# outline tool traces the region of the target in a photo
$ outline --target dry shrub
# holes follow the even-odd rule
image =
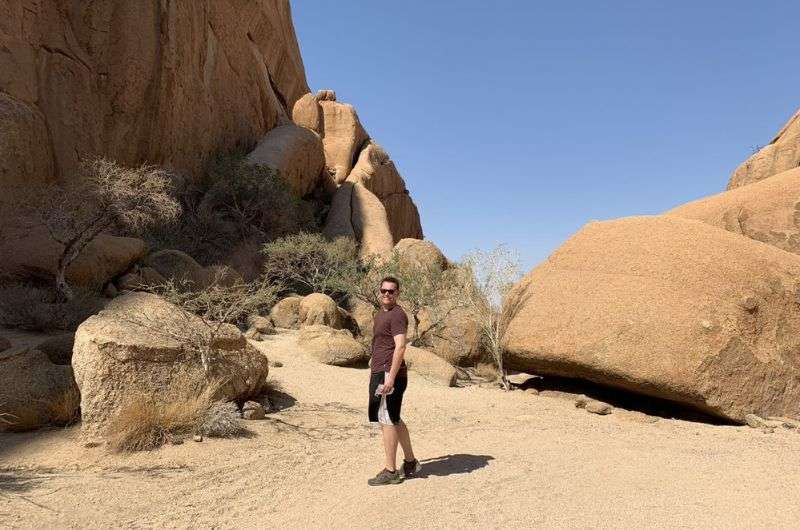
[[[58,301],[71,300],[74,295],[72,287],[67,283],[66,272],[71,263],[76,260],[86,246],[100,234],[107,231],[122,230],[133,234],[140,233],[154,224],[175,220],[180,212],[180,206],[172,197],[172,177],[166,170],[152,166],[142,166],[138,168],[123,167],[110,160],[99,158],[84,162],[77,177],[31,189],[22,200],[23,207],[46,228],[51,239],[63,246],[55,274],[55,286]]]
[[[0,414],[0,420],[3,430],[14,432],[23,432],[37,429],[45,425],[46,421],[34,407],[30,407],[25,409],[15,411],[15,413],[4,413]]]
[[[56,330],[73,331],[85,320],[102,309],[104,301],[91,293],[75,290],[74,296],[70,301],[56,302],[56,294],[52,287],[42,287],[34,284],[22,283],[6,283],[0,286],[0,324],[7,327],[29,331],[52,331]]]
[[[53,401],[45,404],[45,412],[48,417],[48,423],[52,425],[64,427],[77,423],[80,419],[80,407],[81,397],[77,386],[72,386]]]
[[[253,281],[261,276],[264,259],[261,253],[261,246],[255,241],[244,241],[234,247],[230,252],[227,261],[228,265],[240,273],[246,282]]]
[[[319,209],[315,201],[295,198],[284,178],[274,169],[264,166],[246,164],[244,153],[215,156],[204,175],[198,178],[176,177],[174,193],[182,211],[176,220],[162,224],[148,231],[145,237],[153,248],[174,248],[186,252],[204,265],[224,263],[240,269],[231,259],[232,251],[241,245],[261,245],[276,238],[302,231],[318,231],[320,224],[314,215]],[[258,256],[249,253],[245,261],[258,260]],[[253,277],[246,268],[240,271],[248,279]]]
[[[226,438],[240,436],[248,432],[242,426],[239,420],[238,411],[235,403],[218,401],[211,404],[204,415],[203,420],[198,430],[199,433],[209,437]]]
[[[80,419],[80,395],[77,387],[72,387],[64,392],[52,401],[40,400],[23,409],[18,408],[14,413],[0,412],[0,430],[6,430],[16,432],[30,431],[47,426],[54,426],[63,427],[77,423]]]
[[[108,425],[106,440],[110,449],[116,452],[130,452],[156,449],[172,439],[197,433],[212,437],[230,437],[243,434],[247,431],[239,425],[238,414],[235,404],[219,402],[212,399],[218,387],[211,385],[200,393],[194,392],[187,386],[176,389],[174,400],[166,403],[156,401],[151,395],[135,394],[129,397]]]

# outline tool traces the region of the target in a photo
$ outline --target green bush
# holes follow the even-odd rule
[[[280,238],[264,245],[262,251],[264,258],[264,275],[267,282],[282,282],[286,287],[286,291],[302,295],[318,292],[327,294],[339,302],[353,291],[354,287],[359,284],[365,273],[365,269],[359,261],[356,242],[349,238],[338,238],[330,242],[320,234],[301,233]]]
[[[233,252],[238,253],[241,261],[247,262],[260,257],[256,254],[241,256],[243,252],[277,238],[302,231],[314,232],[319,230],[319,223],[314,214],[321,209],[314,201],[298,199],[292,194],[289,186],[277,171],[266,166],[254,166],[246,163],[242,154],[217,156],[199,181],[183,177],[176,183],[176,193],[183,210],[177,221],[150,231],[147,238],[154,248],[175,248],[188,253],[202,264],[226,263]]]

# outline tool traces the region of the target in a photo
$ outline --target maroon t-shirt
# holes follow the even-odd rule
[[[374,318],[372,346],[372,356],[371,369],[372,373],[389,372],[391,368],[395,346],[394,336],[407,333],[408,320],[405,312],[398,304],[389,310],[379,309]],[[405,360],[403,362],[397,376],[406,376]]]

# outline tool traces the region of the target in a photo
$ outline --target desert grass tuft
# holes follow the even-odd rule
[[[213,398],[217,390],[217,386],[210,386],[200,392],[193,392],[188,388],[182,388],[172,394],[173,398],[168,402],[160,402],[147,395],[135,394],[129,397],[109,424],[106,433],[106,440],[109,448],[115,452],[129,452],[153,450],[167,443],[172,439],[195,434],[201,434],[211,437],[232,437],[242,435],[249,432],[240,425],[236,404],[216,401]]]
[[[34,430],[40,428],[46,424],[46,419],[33,407],[15,410],[13,414],[8,412],[0,414],[0,427],[4,430],[15,432],[24,432]]]
[[[81,397],[77,386],[72,386],[63,392],[58,398],[51,402],[47,402],[44,406],[45,412],[47,416],[49,424],[62,427],[72,425],[80,421],[80,405]]]

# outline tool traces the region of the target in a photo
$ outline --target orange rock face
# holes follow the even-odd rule
[[[800,262],[799,256],[698,221],[657,215],[588,224],[514,287],[505,311],[511,319],[504,341],[508,366],[530,372],[580,378],[689,405],[709,413],[742,422],[746,415],[800,417],[800,339],[800,307],[797,303]]]
[[[152,0],[60,3],[11,0],[5,3],[0,28],[0,184],[1,188],[56,178],[71,178],[81,159],[101,154],[127,165],[149,162],[193,173],[202,168],[209,154],[241,145],[252,145],[268,131],[288,119],[292,106],[308,89],[287,0],[160,2]]]
[[[800,111],[797,111],[770,142],[738,167],[731,176],[727,189],[732,189],[763,180],[772,176],[800,166]]]

